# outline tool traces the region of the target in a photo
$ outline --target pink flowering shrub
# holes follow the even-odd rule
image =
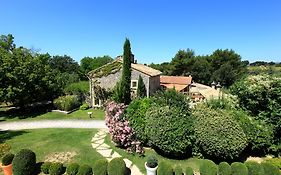
[[[106,124],[109,129],[109,132],[111,136],[113,142],[117,144],[117,145],[125,148],[130,152],[136,152],[142,154],[143,152],[143,148],[139,145],[141,145],[141,143],[135,140],[135,137],[133,129],[129,126],[129,122],[125,119],[123,118],[123,114],[127,106],[122,103],[120,104],[117,103],[112,101],[113,102],[109,102],[106,106],[105,119]]]

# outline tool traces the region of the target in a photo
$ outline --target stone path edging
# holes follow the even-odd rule
[[[93,148],[97,150],[97,152],[107,159],[109,161],[113,159],[113,158],[122,157],[119,153],[115,152],[114,150],[110,148],[110,146],[104,143],[104,142],[107,132],[105,129],[100,129],[95,135],[92,139],[91,142]],[[126,164],[126,165],[131,171],[131,175],[143,175],[140,171],[137,166],[132,163],[129,159],[125,158],[123,159]]]

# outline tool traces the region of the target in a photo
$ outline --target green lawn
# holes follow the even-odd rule
[[[91,140],[97,131],[93,129],[41,129],[39,130],[35,130],[13,131],[0,131],[0,141],[3,142],[3,141],[11,145],[11,152],[16,153],[23,148],[31,149],[36,153],[37,161],[38,162],[46,160],[46,157],[51,154],[57,152],[71,152],[76,154],[70,162],[76,162],[80,164],[89,164],[91,167],[95,161],[101,159],[105,159],[91,147]]]
[[[25,112],[21,112],[17,110],[14,109],[0,108],[0,121],[7,121],[26,120],[32,120],[51,119],[74,119],[93,120],[104,120],[104,110],[98,109],[78,110],[73,112],[69,114],[66,114],[58,112],[47,112],[46,110],[42,110]],[[93,112],[93,118],[89,118],[87,112]]]
[[[105,143],[111,146],[112,149],[117,152],[125,158],[127,158],[133,162],[141,171],[142,173],[146,173],[146,171],[144,165],[149,155],[153,155],[156,156],[159,162],[164,161],[165,161],[169,162],[172,166],[179,165],[181,166],[184,171],[186,168],[187,167],[191,167],[195,170],[198,171],[200,166],[201,160],[196,158],[190,158],[185,160],[181,160],[169,159],[162,156],[158,154],[152,149],[145,149],[145,154],[144,156],[140,156],[137,154],[134,155],[126,152],[126,150],[116,147],[114,145],[111,141],[110,137],[108,134],[107,137],[105,139]]]

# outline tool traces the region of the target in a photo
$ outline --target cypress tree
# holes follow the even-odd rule
[[[137,96],[141,98],[146,97],[146,90],[145,85],[141,76],[139,74],[138,83],[137,92]]]

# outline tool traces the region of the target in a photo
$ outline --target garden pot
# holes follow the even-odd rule
[[[158,166],[154,167],[156,168],[151,168],[146,165],[146,161],[145,163],[145,166],[147,174],[148,175],[156,175],[156,173]]]
[[[12,175],[12,164],[5,166],[1,165],[2,169],[3,169],[4,175]]]

